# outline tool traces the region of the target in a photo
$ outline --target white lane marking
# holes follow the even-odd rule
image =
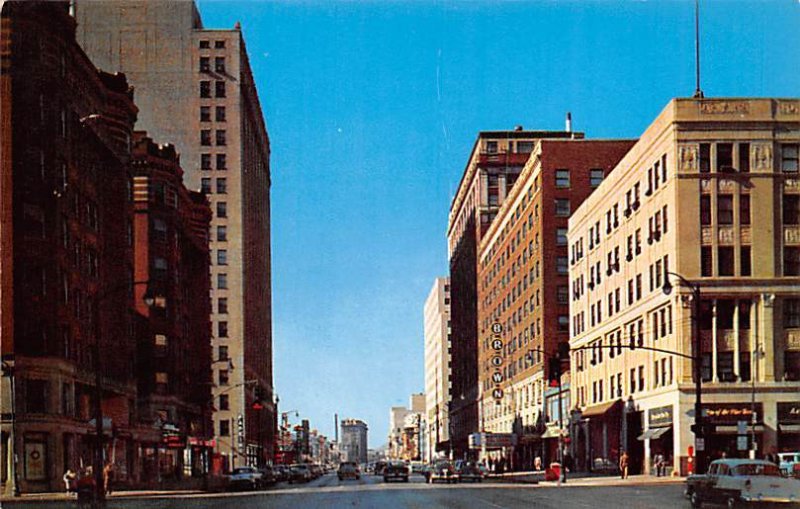
[[[500,509],[508,509],[504,506],[498,505],[492,502],[479,497],[474,497],[489,505],[490,506]]]

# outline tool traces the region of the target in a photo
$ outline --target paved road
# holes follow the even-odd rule
[[[259,492],[234,493],[141,499],[112,499],[108,504],[108,509],[138,508],[195,509],[227,508],[244,509],[268,508],[273,509],[340,508],[376,509],[395,508],[426,509],[453,508],[506,509],[528,507],[547,509],[585,508],[589,509],[618,508],[688,508],[688,504],[682,495],[683,486],[679,484],[607,486],[537,486],[486,482],[474,484],[425,484],[422,477],[413,476],[410,483],[383,483],[380,477],[365,476],[358,480],[339,481],[335,475],[328,475],[304,485],[288,485],[283,483],[270,490]],[[67,507],[75,505],[70,503],[46,504],[24,503],[12,507]]]

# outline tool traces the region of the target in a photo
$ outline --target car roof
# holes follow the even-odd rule
[[[765,460],[751,459],[719,459],[713,461],[712,464],[716,463],[719,464],[726,464],[732,466],[736,466],[748,464],[769,465],[774,466],[774,463]]]

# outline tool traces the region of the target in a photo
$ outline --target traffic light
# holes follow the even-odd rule
[[[244,436],[244,416],[240,413],[237,417],[237,431],[240,436]]]
[[[558,387],[561,375],[561,360],[556,357],[550,357],[548,360],[548,383],[550,387]]]
[[[564,360],[568,361],[570,358],[570,346],[568,342],[563,341],[558,344],[558,358],[563,361]]]
[[[695,437],[707,437],[712,435],[715,433],[716,427],[714,424],[709,423],[695,424],[690,425],[690,430],[694,433]]]

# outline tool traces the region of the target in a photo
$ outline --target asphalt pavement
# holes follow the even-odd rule
[[[396,482],[384,483],[381,477],[367,475],[358,480],[339,481],[335,474],[329,474],[305,484],[280,484],[265,491],[232,493],[171,495],[110,499],[107,509],[140,508],[188,509],[234,508],[239,509],[254,509],[357,508],[361,509],[410,508],[414,509],[467,508],[506,509],[528,507],[549,509],[588,508],[592,509],[615,508],[688,508],[688,503],[683,497],[683,483],[656,483],[633,481],[629,483],[611,478],[593,480],[589,483],[573,482],[560,487],[548,484],[532,485],[493,482],[426,485],[424,478],[414,475],[408,483]],[[63,501],[41,501],[17,502],[8,506],[30,508],[78,507],[76,503]]]

